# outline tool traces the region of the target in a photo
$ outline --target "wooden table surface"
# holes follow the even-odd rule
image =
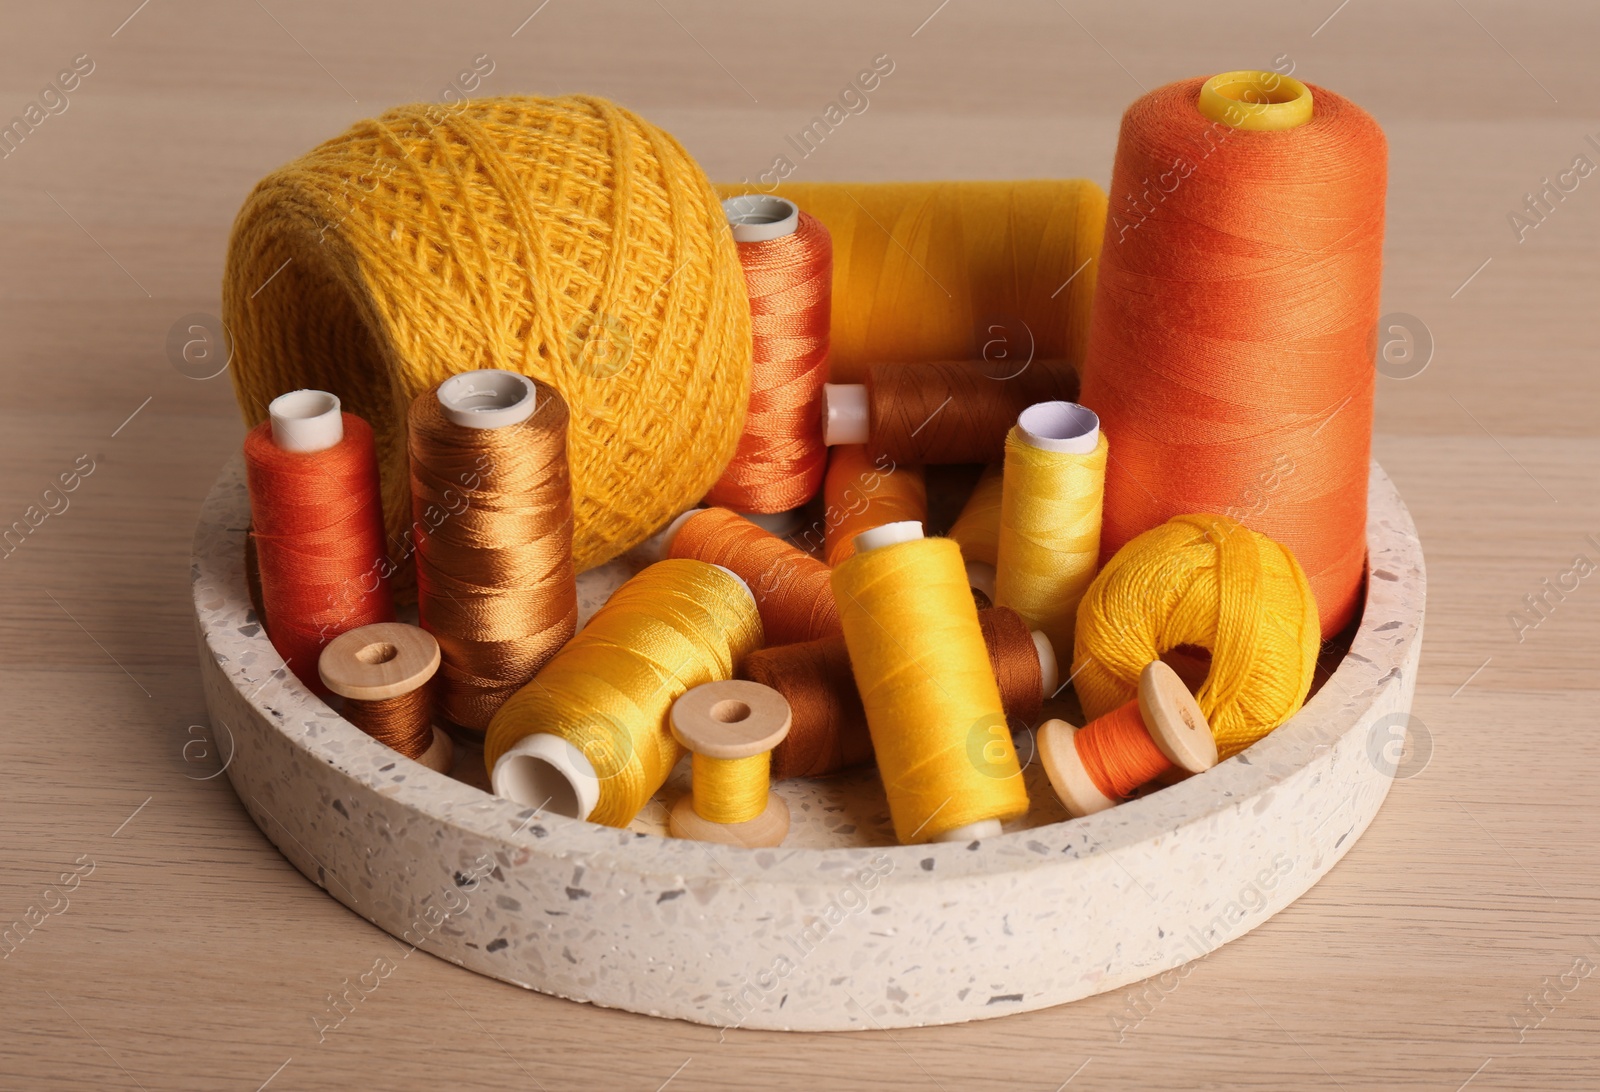
[[[334,4],[305,0],[11,3],[0,36],[0,120],[38,103],[56,109],[0,165],[0,524],[10,525],[66,472],[81,484],[1,565],[0,923],[41,908],[45,922],[0,962],[0,1086],[22,1089],[783,1088],[1600,1088],[1600,808],[1595,801],[1600,576],[1587,575],[1520,630],[1509,615],[1600,549],[1599,177],[1582,178],[1519,231],[1509,216],[1582,154],[1600,165],[1600,11],[1590,4],[1462,0],[1100,5],[1068,0],[720,5],[701,1]],[[226,377],[191,379],[171,363],[168,336],[187,314],[216,314],[228,225],[254,180],[357,119],[399,102],[433,98],[484,53],[495,65],[481,93],[597,92],[637,109],[678,136],[715,179],[754,177],[871,58],[888,53],[895,66],[869,105],[800,165],[795,180],[1084,176],[1108,182],[1120,111],[1146,87],[1230,68],[1286,66],[1365,105],[1388,130],[1391,162],[1385,307],[1430,331],[1437,351],[1421,376],[1380,380],[1376,451],[1413,509],[1430,565],[1429,619],[1416,705],[1419,771],[1398,783],[1371,830],[1322,883],[1277,917],[1201,962],[1169,993],[1124,990],[1060,1008],[959,1027],[823,1036],[716,1030],[555,1001],[422,957],[407,960],[331,1034],[316,1033],[330,998],[396,944],[299,875],[254,827],[207,750],[188,594],[188,545],[200,498],[243,434]],[[91,70],[62,104],[43,88],[74,61]],[[74,868],[80,878],[64,904],[51,885]]]

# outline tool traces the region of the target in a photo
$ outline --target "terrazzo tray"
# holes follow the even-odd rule
[[[1068,821],[1033,760],[1028,763],[1032,814],[999,837],[968,844],[895,846],[874,771],[777,784],[794,817],[784,846],[760,851],[666,838],[666,807],[687,788],[687,762],[627,831],[546,814],[489,794],[478,751],[460,747],[453,779],[402,758],[351,726],[284,669],[252,610],[244,568],[248,504],[241,458],[226,466],[205,504],[194,541],[193,593],[202,675],[220,760],[253,821],[300,871],[344,904],[396,937],[474,971],[559,997],[713,1025],[805,1030],[892,1028],[988,1018],[1060,1004],[1157,974],[1208,953],[1269,919],[1325,875],[1373,820],[1392,782],[1394,745],[1411,705],[1424,616],[1425,573],[1413,522],[1389,479],[1374,462],[1370,475],[1368,600],[1350,649],[1301,712],[1262,741],[1203,775],[1088,818]],[[653,553],[649,545],[579,579],[582,618]]]

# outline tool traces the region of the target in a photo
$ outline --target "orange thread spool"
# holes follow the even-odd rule
[[[824,547],[827,564],[835,567],[854,554],[853,539],[859,532],[893,522],[911,520],[921,522],[927,519],[927,496],[924,472],[921,467],[898,464],[882,456],[872,457],[864,445],[844,445],[831,448],[824,486],[825,510]]]
[[[1197,106],[1205,80],[1192,79],[1163,87],[1136,101],[1123,118],[1080,401],[1094,409],[1119,446],[1107,473],[1101,563],[1138,534],[1186,512],[1223,512],[1293,550],[1316,593],[1324,638],[1344,629],[1357,609],[1365,555],[1365,524],[1386,179],[1386,145],[1380,126],[1358,106],[1320,87],[1307,88],[1269,73],[1260,75],[1264,102],[1279,103],[1290,86],[1315,100],[1309,122],[1279,131],[1248,131],[1208,117]]]
[[[1108,797],[1124,800],[1137,788],[1174,769],[1174,765],[1159,749],[1147,732],[1136,699],[1093,721],[1077,732],[1074,741],[1078,757],[1097,788]]]
[[[958,360],[923,363],[879,363],[868,366],[865,385],[828,384],[824,392],[825,440],[831,445],[864,443],[872,454],[886,456],[897,464],[995,463],[1003,461],[1005,436],[1021,411],[1038,402],[1077,400],[1078,375],[1070,363],[1063,360],[1036,360],[1020,364],[1007,360]]]
[[[291,671],[320,696],[329,693],[316,672],[323,646],[346,630],[395,618],[389,586],[376,455],[371,427],[361,418],[340,411],[338,398],[324,391],[295,391],[272,401],[271,419],[256,426],[245,436],[244,449],[262,608],[268,637]]]
[[[831,584],[831,572],[827,565],[735,513],[722,508],[711,508],[691,514],[671,536],[667,557],[687,558],[724,566],[745,581],[755,598],[767,645],[783,645],[842,634]]]
[[[755,195],[724,200],[748,289],[752,327],[752,384],[744,431],[733,459],[706,496],[710,503],[748,512],[775,513],[794,508],[814,496],[822,482],[826,457],[821,435],[820,398],[827,371],[831,306],[832,250],[828,229],[784,199]]]
[[[792,717],[789,735],[772,750],[771,775],[774,779],[820,776],[872,761],[874,751],[843,636],[753,651],[741,665],[740,676],[775,689],[789,702]],[[1040,651],[1025,621],[1014,611],[1003,607],[978,611],[978,618],[1007,718],[1031,725],[1040,712],[1046,687],[1054,683],[1041,664]]]

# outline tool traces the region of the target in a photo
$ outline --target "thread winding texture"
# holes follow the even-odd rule
[[[742,511],[773,513],[795,508],[815,495],[821,484],[826,462],[820,411],[822,388],[827,378],[832,276],[831,246],[826,227],[802,211],[796,232],[778,239],[736,244],[748,289],[752,340],[752,380],[745,426],[736,453],[705,499]]]
[[[957,542],[965,560],[994,566],[997,562],[1000,518],[1003,487],[1003,464],[990,464],[984,469],[947,536]]]
[[[917,539],[856,554],[834,570],[833,580],[848,650],[898,840],[905,844],[932,840],[953,829],[986,819],[1010,820],[1026,813],[1029,802],[957,545],[948,539]]]
[[[479,98],[444,111],[427,104],[402,107],[358,124],[260,181],[233,224],[223,288],[224,316],[234,341],[234,388],[247,421],[259,421],[273,395],[304,385],[331,391],[374,424],[389,531],[398,536],[411,519],[403,418],[413,397],[457,371],[500,367],[545,380],[562,394],[573,411],[569,453],[574,501],[574,559],[580,571],[634,546],[705,493],[734,451],[744,419],[750,376],[750,325],[744,279],[720,203],[695,162],[670,135],[602,99]]]
[[[1104,485],[1108,456],[1108,439],[1102,430],[1093,453],[1075,454],[1045,450],[1028,443],[1019,427],[1013,427],[1006,439],[1002,506],[999,524],[995,589],[997,604],[1015,609],[1033,626],[1043,631],[1064,661],[1070,658],[1078,605],[1098,568]]]
[[[669,557],[690,558],[727,567],[745,581],[757,601],[767,646],[790,644],[839,634],[841,630],[828,566],[739,515],[722,508],[710,508],[689,518],[679,529],[670,546]]]
[[[394,619],[385,548],[373,434],[366,422],[351,413],[342,413],[343,436],[338,445],[322,451],[305,453],[281,450],[272,439],[270,424],[263,421],[246,435],[244,446],[256,562],[259,572],[261,605],[269,639],[290,670],[318,695],[328,694],[316,670],[321,651],[331,639],[350,629]]]
[[[1106,220],[1106,195],[1088,180],[1030,180],[1026,181],[796,184],[761,190],[748,186],[719,186],[722,195],[766,191],[794,202],[825,225],[833,239],[834,297],[830,382],[863,382],[868,364],[886,360],[901,361],[1066,359],[1076,367],[1083,361],[1099,251]]]
[[[419,759],[433,742],[431,682],[394,698],[371,700],[345,698],[343,708],[343,717],[371,737],[411,759]]]
[[[1316,86],[1312,121],[1284,132],[1239,131],[1202,116],[1196,105],[1202,79],[1170,84],[1136,101],[1123,117],[1082,395],[1117,442],[1117,456],[1108,471],[1102,557],[1109,557],[1136,535],[1182,512],[1210,511],[1231,514],[1294,551],[1317,592],[1324,637],[1342,631],[1357,609],[1365,555],[1365,523],[1386,177],[1386,144],[1378,123],[1353,103]]]
[[[1136,700],[1118,707],[1080,729],[1074,736],[1074,747],[1085,771],[1104,796],[1124,801],[1136,789],[1175,767],[1158,748],[1144,724],[1139,705]]]
[[[435,389],[418,394],[410,413],[411,484],[417,563],[417,612],[423,627],[438,639],[441,659],[438,683],[439,711],[460,726],[482,731],[498,708],[571,637],[578,624],[578,591],[572,568],[572,504],[567,472],[567,406],[553,389],[535,380],[537,407],[526,421],[503,428],[468,428],[446,419]]]
[[[1320,643],[1317,603],[1305,574],[1290,549],[1228,518],[1211,515],[1184,515],[1140,535],[1117,552],[1091,584],[1078,609],[1073,672],[1074,686],[1087,717],[1097,718],[1136,698],[1140,672],[1153,660],[1182,645],[1210,651],[1212,665],[1195,698],[1208,719],[1222,759],[1237,753],[1291,717],[1302,706],[1311,686]]]
[[[778,779],[820,776],[872,761],[873,753],[866,717],[852,672],[846,641],[842,636],[759,650],[745,659],[740,676],[771,687],[783,695],[791,708],[791,729],[771,753],[771,777]],[[1042,674],[1029,627],[1016,612],[1001,607],[978,611],[978,619],[1006,718],[1030,726],[1038,716],[1042,705]]]
[[[928,508],[925,474],[920,466],[901,465],[883,456],[872,456],[865,445],[839,445],[830,449],[828,467],[824,482],[824,554],[829,566],[837,566],[854,554],[854,537],[862,531],[893,522],[911,520],[926,521]]]
[[[1026,407],[1041,402],[1075,399],[1079,388],[1076,372],[1062,360],[1036,360],[1019,371],[975,359],[919,363],[878,363],[867,367],[869,430],[868,450],[899,463],[926,464],[991,463],[1003,460],[1006,431]]]
[[[770,789],[769,754],[763,753],[738,759],[716,759],[696,753],[691,756],[692,778],[692,801],[695,812],[708,821],[727,824],[747,822],[762,814],[767,804]]]
[[[761,645],[762,630],[754,600],[737,578],[714,565],[686,559],[668,559],[647,567],[621,586],[567,645],[526,685],[504,704],[488,726],[484,755],[489,770],[515,742],[534,732],[549,732],[569,742],[589,759],[599,779],[599,800],[589,820],[603,825],[626,826],[663,783],[684,751],[671,734],[667,719],[673,702],[693,686],[732,677],[739,660]]]

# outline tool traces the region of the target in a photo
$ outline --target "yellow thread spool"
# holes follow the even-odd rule
[[[751,681],[733,680],[706,684],[692,689],[674,703],[671,713],[672,736],[692,753],[692,792],[675,804],[670,817],[669,831],[676,837],[754,847],[779,845],[787,834],[791,817],[786,803],[770,789],[770,758],[772,749],[787,736],[791,722],[790,708],[780,692]]]
[[[1078,604],[1093,579],[1098,561],[1108,445],[1093,411],[1071,402],[1044,402],[1025,409],[1007,437],[997,549],[996,603],[1017,610],[1033,627],[1044,631],[1061,657],[1070,658]]]
[[[857,553],[834,570],[833,582],[847,646],[898,839],[904,844],[931,841],[959,841],[997,835],[1003,822],[1027,813],[1026,791],[957,545],[948,539],[924,539],[920,523],[898,522],[861,532],[855,539]]]
[[[1309,88],[1299,81],[1278,73],[1255,70],[1239,70],[1216,75],[1202,84],[1197,107],[1207,117],[1237,129],[1249,131],[1280,131],[1294,128],[1309,122],[1313,115],[1313,97]]]
[[[996,594],[996,567],[1003,482],[1003,465],[991,464],[984,469],[947,536],[958,543],[965,561],[970,585],[992,604]]]
[[[496,794],[525,804],[611,826],[626,826],[663,783],[683,753],[666,724],[673,701],[693,687],[732,676],[741,658],[761,645],[762,631],[754,598],[745,583],[723,567],[687,559],[668,559],[647,567],[619,588],[587,624],[527,685],[510,698],[490,722],[485,739],[485,758]]]

